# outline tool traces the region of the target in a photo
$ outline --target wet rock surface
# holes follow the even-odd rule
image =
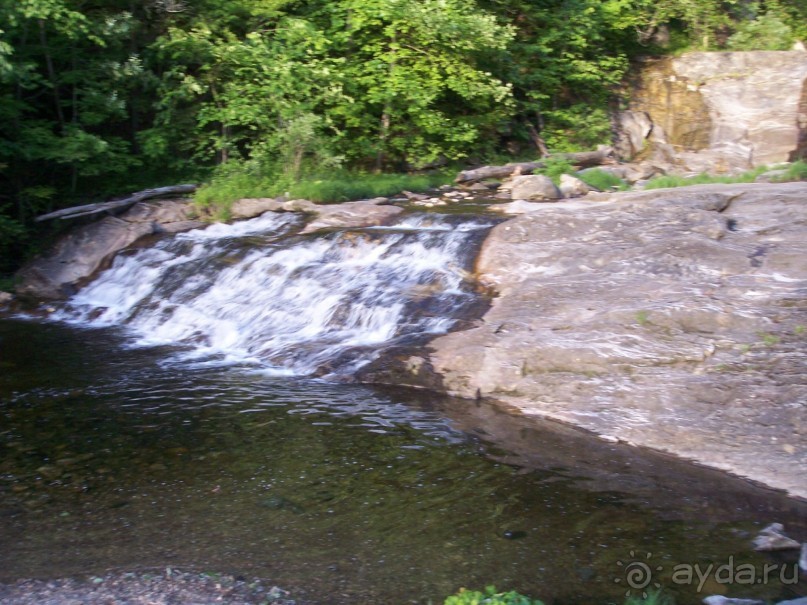
[[[174,233],[199,227],[204,224],[192,219],[191,205],[186,201],[166,200],[138,203],[118,217],[108,216],[98,221],[81,226],[60,239],[49,253],[30,262],[17,273],[19,283],[16,287],[17,295],[39,299],[61,299],[76,291],[77,286],[107,264],[117,252],[147,235],[163,233]]]
[[[331,205],[316,205],[308,211],[316,214],[316,218],[306,226],[302,233],[311,233],[321,229],[334,228],[354,228],[385,225],[389,224],[396,217],[403,212],[402,208],[396,206],[380,205],[388,200],[384,198],[377,198],[372,200],[367,200]]]
[[[807,357],[805,343],[807,336],[807,183],[776,185],[708,185],[682,189],[587,196],[586,201],[530,205],[529,213],[496,226],[486,241],[477,265],[480,280],[499,294],[478,327],[436,338],[429,361],[450,393],[468,397],[493,397],[528,413],[556,418],[622,441],[671,452],[807,498]]]

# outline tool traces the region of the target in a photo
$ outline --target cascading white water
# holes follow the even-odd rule
[[[281,374],[351,373],[372,359],[383,347],[447,331],[462,311],[476,299],[465,272],[475,252],[476,232],[491,225],[436,215],[411,215],[392,227],[338,231],[322,235],[297,235],[302,223],[296,215],[268,213],[258,218],[230,225],[217,225],[181,234],[151,247],[120,255],[106,272],[79,292],[59,315],[61,319],[97,325],[125,324],[143,344],[187,344],[196,356],[219,360],[253,361]]]

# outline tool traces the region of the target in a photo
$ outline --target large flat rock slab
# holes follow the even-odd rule
[[[477,327],[436,338],[430,360],[450,394],[499,399],[525,412],[564,420],[611,438],[674,453],[807,498],[807,182],[776,185],[716,185],[598,196],[599,203],[551,204],[496,226],[488,237],[476,266],[481,280],[498,294]]]
[[[73,293],[78,285],[109,263],[116,253],[145,236],[158,233],[173,233],[198,227],[205,224],[194,220],[190,202],[185,200],[164,200],[137,203],[119,217],[109,216],[77,228],[62,237],[48,253],[31,261],[17,273],[19,283],[15,289],[18,295],[37,299],[62,299]]]

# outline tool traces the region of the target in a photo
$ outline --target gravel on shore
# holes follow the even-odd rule
[[[295,605],[295,601],[289,598],[289,593],[277,587],[267,586],[256,580],[250,581],[223,574],[216,574],[188,572],[167,568],[158,572],[122,572],[90,577],[49,580],[24,579],[8,584],[0,584],[0,605],[243,605]]]

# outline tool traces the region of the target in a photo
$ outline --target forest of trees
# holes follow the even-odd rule
[[[632,56],[694,49],[788,49],[807,32],[807,0],[9,0],[0,0],[0,274],[9,272],[30,249],[32,217],[54,209],[144,188],[249,171],[287,183],[337,170],[406,172],[454,162],[589,148],[609,140],[608,110]]]

